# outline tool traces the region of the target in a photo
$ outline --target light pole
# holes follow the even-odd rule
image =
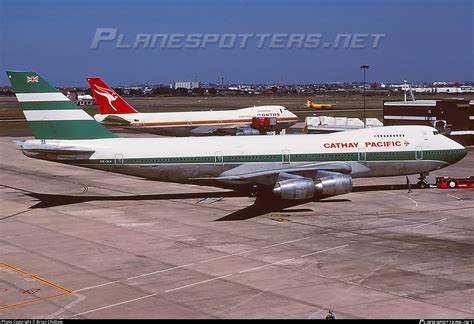
[[[364,128],[366,128],[366,114],[365,109],[366,111],[365,93],[365,87],[366,89],[365,82],[365,72],[368,68],[369,70],[369,65],[363,64],[365,65],[361,65],[360,68],[363,69],[364,82],[363,89],[363,101],[364,109],[363,114],[364,124]]]

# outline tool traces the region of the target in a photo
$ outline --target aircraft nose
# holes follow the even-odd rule
[[[454,161],[452,163],[458,162],[459,161],[465,157],[467,155],[468,151],[466,148],[460,145],[455,149],[455,151],[453,155],[453,159]]]
[[[464,146],[461,150],[459,160],[460,160],[466,156],[468,152],[468,151]]]

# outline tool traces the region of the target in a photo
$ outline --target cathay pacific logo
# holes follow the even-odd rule
[[[113,106],[112,102],[116,100],[118,97],[112,90],[95,85],[95,88],[97,89],[93,89],[94,92],[99,95],[106,98],[107,99],[110,106],[116,111],[118,110]]]

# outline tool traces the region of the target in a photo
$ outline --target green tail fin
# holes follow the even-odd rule
[[[6,71],[7,75],[13,87],[19,102],[36,139],[89,139],[114,138],[118,137],[96,121],[82,109],[64,95],[35,72],[31,71]]]

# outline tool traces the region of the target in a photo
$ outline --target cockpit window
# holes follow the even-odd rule
[[[433,131],[433,133],[434,135],[438,135],[439,133],[439,131]]]

